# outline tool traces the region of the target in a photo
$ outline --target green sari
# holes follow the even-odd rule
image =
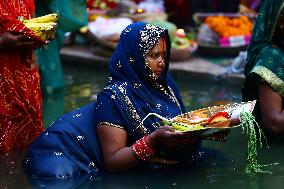
[[[258,16],[255,23],[253,32],[251,40],[248,49],[248,53],[247,64],[245,68],[245,74],[246,78],[244,86],[242,90],[243,101],[254,100],[258,100],[258,85],[263,81],[267,82],[283,99],[284,97],[284,54],[283,49],[275,46],[276,39],[275,38],[275,34],[277,27],[279,17],[283,9],[284,5],[284,0],[265,0],[262,6]],[[259,105],[257,102],[254,114],[258,122],[262,124],[261,114],[260,112]]]
[[[41,76],[41,89],[45,95],[50,95],[62,91],[64,87],[64,83],[63,72],[60,59],[60,51],[63,45],[64,41],[64,36],[66,32],[70,32],[78,29],[88,24],[87,14],[85,0],[35,0],[36,12],[36,16],[40,16],[45,15],[51,13],[59,13],[60,17],[57,30],[56,35],[54,40],[50,41],[49,45],[44,47],[40,49],[36,52],[38,60],[40,76]]]

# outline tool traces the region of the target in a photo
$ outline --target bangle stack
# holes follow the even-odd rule
[[[146,138],[148,137],[147,135],[142,138],[136,141],[132,146],[132,148],[134,152],[137,156],[138,158],[142,160],[146,160],[149,157],[154,155],[155,154],[155,150],[148,146],[147,142],[146,144]]]

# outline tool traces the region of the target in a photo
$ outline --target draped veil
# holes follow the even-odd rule
[[[109,64],[110,76],[110,80],[102,91],[98,96],[96,111],[96,120],[99,125],[105,124],[121,128],[127,131],[132,141],[139,139],[146,134],[150,133],[160,126],[159,119],[152,117],[148,118],[143,125],[140,124],[143,118],[149,113],[156,113],[168,118],[171,118],[186,111],[180,96],[176,85],[168,72],[170,52],[170,38],[166,29],[140,22],[128,26],[122,33],[118,44]],[[161,37],[166,39],[167,52],[164,71],[157,80],[154,76],[146,61],[146,54],[151,50]]]

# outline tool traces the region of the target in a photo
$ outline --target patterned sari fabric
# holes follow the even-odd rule
[[[284,54],[283,49],[273,45],[282,39],[276,39],[275,34],[278,22],[279,16],[283,10],[284,4],[284,0],[268,0],[264,1],[254,27],[253,33],[248,50],[248,55],[247,64],[245,68],[245,73],[246,79],[244,87],[242,92],[244,101],[258,99],[258,94],[257,92],[259,83],[263,80],[267,82],[283,99],[284,97]],[[259,104],[257,104],[254,112],[257,119],[260,124],[261,122],[261,116],[259,108]]]
[[[75,177],[86,174],[91,175],[96,175],[99,170],[103,170],[103,166],[102,155],[98,139],[94,113],[96,104],[95,103],[91,103],[61,116],[52,124],[30,145],[25,158],[23,162],[23,166],[28,175],[34,178],[62,178],[66,179],[71,177]]]
[[[104,171],[103,159],[97,132],[97,126],[102,124],[117,127],[126,130],[128,134],[128,144],[130,145],[136,140],[153,131],[160,126],[160,121],[156,118],[151,117],[145,121],[143,125],[140,124],[142,120],[148,113],[153,112],[161,115],[165,117],[170,118],[185,112],[184,106],[177,89],[172,79],[168,73],[170,44],[169,37],[167,30],[144,23],[137,23],[128,26],[122,33],[118,45],[110,62],[109,67],[111,79],[98,96],[98,101],[77,109],[69,113],[62,116],[44,131],[29,147],[24,164],[27,173],[33,177],[42,178],[66,178],[79,176],[85,174],[90,174],[95,175],[99,172]],[[167,44],[167,49],[166,64],[164,72],[157,81],[153,74],[145,61],[146,54],[151,50],[158,41],[161,36],[165,37]],[[200,143],[196,143],[183,152],[188,150],[195,154]]]
[[[37,69],[38,68],[30,69],[33,59],[32,50],[21,50],[17,51],[10,51],[0,52],[0,153],[4,153],[17,148],[23,148],[30,144],[43,130],[41,107],[41,97],[39,81],[39,75]],[[32,0],[24,0],[20,1],[14,0],[2,0],[0,3],[0,35],[7,31],[18,33],[21,33],[31,38],[37,39],[37,37],[19,21],[15,18],[21,16],[27,19],[31,18],[34,8]]]
[[[130,145],[137,140],[152,132],[160,126],[160,120],[155,117],[150,117],[141,125],[142,119],[149,113],[156,113],[167,118],[171,118],[185,112],[185,108],[175,84],[168,72],[169,63],[170,45],[168,31],[162,28],[143,23],[135,23],[127,27],[122,33],[118,44],[109,64],[110,76],[110,80],[98,96],[97,101],[97,105],[95,114],[96,116],[97,125],[108,125],[124,129],[128,135],[128,144]],[[154,46],[162,35],[166,40],[167,48],[166,63],[165,68],[160,77],[156,80],[153,73],[146,62],[146,55]]]

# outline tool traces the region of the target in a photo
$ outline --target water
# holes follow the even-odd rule
[[[205,141],[203,146],[211,150],[205,150],[205,155],[197,163],[168,169],[162,171],[154,170],[146,173],[142,172],[134,171],[130,173],[125,173],[97,176],[90,179],[90,175],[70,180],[51,181],[53,180],[34,181],[33,188],[65,188],[122,189],[126,189],[141,188],[145,189],[158,188],[158,189],[207,188],[217,189],[224,188],[237,189],[241,188],[250,189],[267,189],[273,187],[273,189],[282,189],[284,184],[283,144],[279,143],[271,144],[269,149],[262,149],[259,153],[259,163],[267,164],[277,162],[281,164],[266,168],[274,173],[272,174],[257,175],[252,177],[244,174],[247,145],[246,137],[242,132],[241,128],[231,129],[227,142],[223,143],[219,142]],[[104,85],[108,78],[105,74],[106,70],[96,68],[65,67],[66,94],[51,98],[44,98],[44,121],[46,125],[50,124],[60,115],[96,99],[96,95]],[[204,78],[192,77],[183,72],[172,73],[179,87],[188,111],[207,106],[216,105],[241,101],[240,90],[241,83],[229,81],[218,83],[210,78]],[[0,162],[0,189],[9,188],[19,188],[23,189],[32,188],[31,181],[29,181],[21,168],[21,159],[25,153],[17,152],[11,155],[2,156]]]

